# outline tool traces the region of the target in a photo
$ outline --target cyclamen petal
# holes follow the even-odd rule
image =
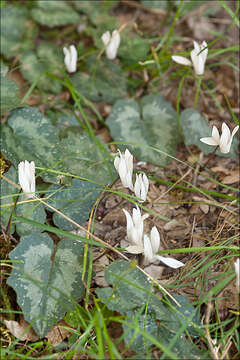
[[[120,33],[117,31],[119,30],[114,30],[111,36],[109,31],[108,31],[103,34],[101,38],[103,42],[106,47],[106,54],[108,59],[113,60],[117,56],[117,52],[120,44]]]
[[[70,73],[75,72],[76,72],[77,68],[77,51],[74,45],[70,45],[69,49],[68,50],[65,46],[63,49],[64,55],[65,55],[64,62],[68,72]]]
[[[200,138],[200,141],[209,145],[216,146],[220,145],[219,144],[219,142],[215,139],[211,137],[207,137],[203,138]]]
[[[153,254],[151,242],[148,236],[146,235],[144,235],[144,240],[143,244],[144,252],[144,263],[146,264],[150,263],[153,258]]]
[[[160,236],[158,231],[156,227],[157,226],[154,226],[151,231],[150,235],[152,247],[153,253],[156,254],[159,249],[160,243]]]
[[[185,264],[173,258],[168,257],[168,258],[157,255],[154,257],[159,260],[168,266],[172,268],[176,269],[180,267],[185,266]]]
[[[174,55],[173,57],[172,55],[172,60],[179,64],[187,66],[191,66],[192,64],[190,60],[185,57]]]
[[[231,135],[231,132],[226,123],[222,123],[222,133],[220,138],[219,133],[216,127],[214,125],[212,132],[212,137],[201,138],[200,141],[205,143],[209,145],[219,146],[220,151],[225,154],[229,153],[234,135],[235,135],[239,128],[239,126],[236,126]]]
[[[26,160],[27,161],[20,162],[18,165],[18,176],[20,185],[27,198],[31,198],[34,197],[34,194],[30,194],[35,192],[35,164],[33,161],[30,163]]]
[[[119,155],[121,157],[116,157],[114,161],[114,165],[119,174],[121,181],[123,186],[130,189],[131,190],[133,190],[132,178],[133,168],[133,157],[131,153],[126,148],[125,154],[122,154],[118,149]]]

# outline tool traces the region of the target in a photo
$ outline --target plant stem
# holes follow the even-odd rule
[[[202,80],[202,76],[198,76],[196,82],[196,92],[194,100],[194,109],[196,108],[199,96],[201,86]]]

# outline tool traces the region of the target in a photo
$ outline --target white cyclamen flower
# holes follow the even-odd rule
[[[76,72],[77,68],[77,51],[74,45],[70,45],[69,49],[68,50],[65,46],[63,49],[64,55],[65,55],[64,62],[68,72],[71,73]]]
[[[181,262],[173,258],[160,256],[161,255],[157,255],[157,251],[159,250],[160,242],[160,236],[158,231],[156,227],[154,226],[151,231],[150,236],[150,240],[147,235],[144,235],[144,264],[146,265],[157,260],[159,260],[168,266],[176,269],[185,265]]]
[[[142,174],[136,175],[136,181],[134,187],[134,192],[136,196],[137,197],[141,199],[141,203],[142,202],[146,201],[146,199],[148,191],[149,185],[149,181],[147,177],[144,172],[144,174]]]
[[[225,154],[229,153],[231,146],[233,138],[233,137],[238,130],[240,126],[236,126],[233,130],[231,135],[231,133],[229,127],[225,124],[227,123],[223,123],[222,126],[222,133],[220,137],[219,132],[215,125],[213,127],[212,132],[212,136],[210,137],[201,138],[200,141],[209,145],[215,146],[219,146],[221,152]]]
[[[236,274],[236,280],[237,290],[239,294],[240,292],[240,259],[238,258],[234,263],[235,270]]]
[[[137,206],[136,210],[134,207],[132,218],[131,216],[127,210],[123,209],[127,222],[127,238],[129,242],[131,245],[125,249],[130,253],[135,254],[143,253],[143,238],[144,224],[144,220],[150,215],[146,214],[142,216],[139,207]]]
[[[202,75],[204,72],[205,62],[206,62],[208,51],[207,44],[204,40],[200,46],[195,40],[194,43],[194,48],[191,52],[191,58],[192,62],[188,59],[184,57],[180,56],[172,56],[172,59],[176,62],[182,65],[191,66],[191,64],[193,64],[194,70],[197,75]]]
[[[108,59],[112,60],[116,58],[117,53],[120,43],[120,34],[117,29],[112,32],[112,37],[109,31],[105,32],[102,36],[101,38],[103,42],[106,47],[106,55]]]
[[[35,193],[35,163],[32,161],[30,164],[26,159],[25,162],[23,161],[18,164],[18,172],[19,182],[21,187],[27,198],[30,198],[35,197],[33,196],[35,195],[30,193]]]
[[[133,171],[133,157],[131,153],[130,153],[128,149],[126,149],[124,154],[122,154],[118,149],[120,157],[116,157],[114,161],[114,165],[119,174],[122,183],[125,188],[128,188],[133,191],[132,177]]]

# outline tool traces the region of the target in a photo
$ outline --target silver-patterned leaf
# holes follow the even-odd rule
[[[14,267],[7,282],[17,292],[17,301],[23,312],[25,318],[32,326],[37,333],[42,337],[62,318],[66,312],[74,308],[76,300],[82,298],[84,294],[84,287],[81,279],[83,256],[83,243],[67,239],[61,240],[55,248],[52,240],[47,233],[33,233],[30,235],[22,237],[20,242],[16,248],[9,254],[10,259],[13,260]]]
[[[177,124],[177,117],[176,113],[169,102],[167,102],[161,95],[150,95],[144,97],[139,104],[133,100],[120,100],[115,103],[107,120],[107,125],[109,126],[111,134],[115,141],[124,142],[132,142],[138,144],[137,146],[126,145],[129,149],[136,156],[138,160],[145,161],[158,165],[164,166],[171,160],[171,156],[175,156],[176,152],[177,144],[179,140],[179,134]],[[150,146],[153,146],[160,151],[153,150]]]

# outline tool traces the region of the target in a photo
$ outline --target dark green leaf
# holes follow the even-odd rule
[[[24,317],[41,337],[44,337],[48,330],[61,319],[64,317],[64,314],[75,306],[75,300],[82,298],[84,294],[84,287],[81,279],[84,245],[79,242],[66,239],[59,242],[55,250],[52,239],[45,233],[33,233],[30,235],[22,237],[19,245],[9,254],[10,260],[21,261],[20,263],[14,263],[14,268],[7,282],[16,291],[18,303],[24,313]]]
[[[41,24],[49,27],[60,26],[68,24],[74,24],[80,21],[80,17],[66,1],[58,1],[46,0],[48,1],[41,0],[37,0],[37,8],[32,9],[31,13],[34,19]]]
[[[49,188],[49,193],[53,192],[53,196],[49,197],[48,203],[62,212],[73,220],[79,224],[81,224],[85,221],[88,220],[91,209],[100,193],[101,187],[91,183],[91,182],[73,179],[72,186],[66,186],[54,185]],[[53,220],[56,226],[62,229],[67,230],[72,230],[76,228],[74,225],[56,213],[53,216]]]
[[[111,104],[118,99],[126,96],[127,91],[126,88],[125,75],[120,65],[115,63],[107,58],[102,57],[101,61],[97,60],[95,56],[89,58],[87,64],[87,68],[90,75],[80,72],[75,74],[72,79],[74,85],[79,92],[80,93],[89,99],[95,102],[104,101]]]
[[[127,145],[131,152],[136,156],[138,160],[145,161],[158,165],[164,166],[172,159],[167,155],[175,156],[176,152],[177,144],[179,140],[179,136],[176,117],[176,113],[169,102],[167,102],[161,95],[150,95],[143,98],[139,106],[137,102],[133,100],[120,100],[115,103],[107,120],[107,123],[110,129],[111,134],[115,141],[126,142],[133,142],[139,144],[139,146],[133,146]],[[163,153],[152,150],[149,146],[153,146],[165,153]]]

